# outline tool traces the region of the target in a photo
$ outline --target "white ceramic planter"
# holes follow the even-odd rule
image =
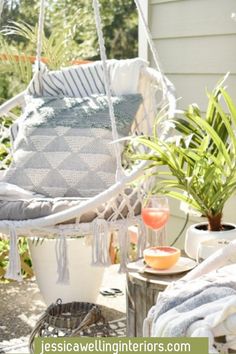
[[[195,224],[189,227],[186,233],[185,244],[185,251],[186,253],[190,258],[197,259],[197,255],[199,244],[203,241],[214,239],[219,239],[232,240],[236,239],[236,225],[232,224],[228,224],[226,225],[231,225],[235,228],[234,229],[225,231],[216,231],[200,230],[195,227],[201,225],[205,225],[208,223],[203,223],[199,224]]]
[[[97,267],[91,266],[91,246],[86,245],[83,238],[68,238],[67,243],[70,278],[70,285],[56,284],[58,278],[55,248],[56,239],[46,239],[41,243],[40,241],[36,246],[36,242],[29,240],[29,246],[33,264],[33,267],[38,285],[42,295],[47,305],[48,305],[57,300],[57,298],[61,298],[63,302],[79,301],[90,302],[95,302],[100,289],[105,267]]]

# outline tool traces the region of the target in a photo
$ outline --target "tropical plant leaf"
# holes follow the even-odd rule
[[[233,151],[234,155],[236,151],[236,139],[234,131],[233,133],[231,122],[228,115],[226,115],[222,107],[216,99],[212,94],[208,94],[209,101],[213,103],[212,104],[215,108],[215,109],[218,114],[219,120],[221,120],[219,126],[222,127],[222,123],[224,123],[224,126],[227,132],[225,132],[225,139],[221,130],[220,132],[220,136],[222,141],[227,145],[227,138],[229,137],[233,144],[234,149]],[[217,128],[213,129],[217,132]],[[223,135],[223,139],[222,137]]]
[[[169,138],[164,142],[157,138],[157,133],[152,136],[143,136],[135,140],[150,150],[139,156],[137,154],[135,158],[146,159],[150,161],[150,167],[155,168],[156,184],[153,190],[154,194],[158,191],[189,204],[194,209],[198,211],[202,214],[211,218],[215,215],[221,215],[226,202],[236,190],[236,139],[235,135],[236,121],[236,106],[225,89],[218,85],[212,93],[208,93],[208,106],[206,117],[203,117],[199,108],[195,105],[191,105],[185,113],[185,116],[172,119],[171,123],[175,125],[178,136]],[[161,165],[167,166],[169,170],[166,174],[159,170]],[[224,101],[228,109],[227,113],[225,110]]]
[[[32,76],[32,66],[31,61],[27,60],[28,54],[23,52],[19,53],[18,49],[13,47],[8,44],[4,38],[0,35],[0,44],[1,48],[0,55],[0,71],[3,72],[8,72],[9,74],[13,74],[17,76],[21,82],[27,84],[31,78]],[[24,60],[18,60],[19,56]],[[4,55],[4,58],[1,59],[1,55]],[[7,60],[4,59],[7,57]]]
[[[220,91],[222,95],[223,96],[228,108],[231,115],[231,117],[235,125],[236,125],[236,105],[234,103],[232,99],[225,89],[221,88],[220,87]]]

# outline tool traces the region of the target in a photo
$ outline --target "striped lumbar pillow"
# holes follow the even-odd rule
[[[45,65],[43,64],[39,75],[33,78],[28,88],[28,94],[35,96],[58,96],[60,95],[70,97],[83,97],[90,96],[93,94],[105,94],[103,67],[101,62],[96,62],[67,68],[56,71],[48,71]],[[116,62],[112,60],[108,62],[108,66],[109,74]]]
[[[93,94],[105,94],[104,75],[103,66],[101,61],[97,61],[81,65],[74,66],[55,71],[49,71],[44,64],[41,64],[40,72],[36,72],[28,87],[28,94],[35,96],[53,96],[82,97],[90,96]],[[133,58],[135,59],[114,60],[116,59],[107,60],[108,78],[110,83],[110,87],[113,95],[133,94],[138,93],[138,87],[139,77],[141,69],[147,65],[145,61],[139,58]]]

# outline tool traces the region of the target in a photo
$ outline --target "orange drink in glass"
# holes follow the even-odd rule
[[[142,218],[145,225],[152,229],[155,233],[158,244],[158,245],[162,246],[166,245],[166,238],[165,225],[166,225],[169,218],[169,209],[168,200],[166,197],[152,196],[147,199],[142,208]],[[160,230],[160,234],[158,238],[158,233]]]

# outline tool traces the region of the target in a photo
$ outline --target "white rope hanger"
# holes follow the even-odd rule
[[[2,13],[2,12],[4,4],[4,0],[0,0],[0,18]]]
[[[151,32],[149,28],[144,14],[141,6],[139,0],[134,0],[135,3],[139,14],[140,18],[142,21],[144,27],[145,33],[153,58],[155,65],[160,74],[161,78],[161,82],[163,93],[163,95],[164,97],[167,91],[167,87],[164,76],[160,67],[158,54],[153,40]]]
[[[41,56],[42,52],[43,38],[44,18],[45,12],[45,0],[41,0],[40,5],[40,10],[38,24],[38,35],[37,46],[36,59],[38,67],[39,72],[40,70]]]
[[[114,109],[111,97],[111,93],[109,76],[107,66],[107,62],[106,64],[107,58],[105,44],[104,37],[102,29],[102,26],[98,0],[93,0],[93,5],[97,31],[99,43],[100,53],[101,58],[103,67],[104,75],[104,79],[105,89],[108,101],[109,111],[110,118],[111,122],[113,141],[117,141],[119,138],[116,126],[116,122],[115,118]],[[121,159],[121,151],[119,143],[115,143],[114,148],[115,146],[115,151],[117,166],[116,177],[116,181],[119,181],[124,175]]]

